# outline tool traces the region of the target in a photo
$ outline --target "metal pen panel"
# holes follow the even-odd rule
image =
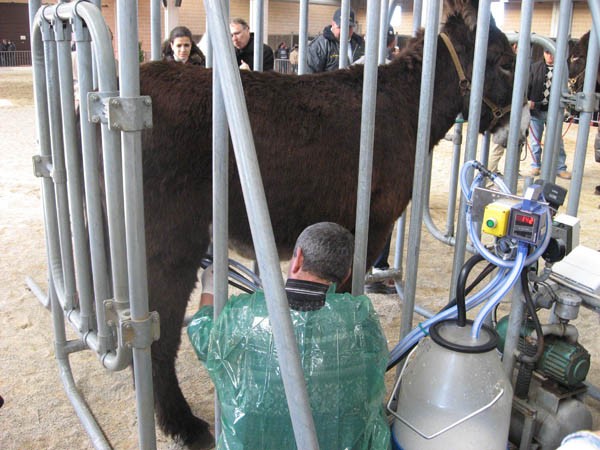
[[[56,265],[61,268],[61,275],[57,280],[57,294],[64,311],[71,311],[76,307],[75,302],[76,289],[72,241],[70,228],[65,160],[63,149],[62,123],[60,109],[60,90],[58,76],[57,56],[53,26],[49,20],[42,18],[41,25],[44,50],[45,69],[48,97],[47,96],[50,130],[50,139],[52,159],[52,171],[51,175],[54,187],[60,253],[55,256]]]
[[[79,326],[79,333],[86,333],[95,328],[92,303],[93,299],[92,288],[89,244],[85,227],[85,216],[83,208],[83,197],[81,189],[83,182],[81,170],[82,161],[77,147],[74,90],[71,51],[71,27],[69,23],[57,22],[54,27],[57,50],[62,128],[66,166],[67,186],[69,202],[69,210],[75,258],[75,265],[76,281],[81,319]]]
[[[309,0],[300,0],[299,35],[298,62],[298,74],[301,75],[307,73],[307,57],[308,35],[308,16]]]

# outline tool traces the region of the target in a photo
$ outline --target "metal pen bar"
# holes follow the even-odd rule
[[[546,136],[544,140],[544,150],[542,154],[542,165],[541,174],[543,179],[547,181],[555,181],[559,154],[562,141],[562,127],[564,111],[560,101],[563,89],[566,90],[567,76],[567,64],[568,40],[573,8],[572,0],[561,0],[556,47],[556,51],[554,55],[554,67],[547,114],[547,125]]]
[[[298,74],[301,75],[307,73],[307,57],[308,35],[308,16],[309,0],[300,0],[299,34],[298,63]]]
[[[213,132],[212,140],[213,152],[213,203],[212,207],[213,227],[214,298],[214,319],[219,315],[227,301],[228,289],[228,211],[229,205],[228,201],[229,173],[229,133],[220,77],[220,67],[215,65],[212,76],[213,84],[213,97],[212,108],[213,124],[212,128]],[[215,395],[215,436],[220,436],[221,430],[221,408],[217,397]]]
[[[513,96],[511,106],[510,126],[505,166],[514,169],[508,172],[509,176],[507,182],[511,192],[516,193],[517,185],[517,176],[510,177],[510,174],[518,174],[519,158],[516,149],[518,145],[518,137],[514,127],[519,128],[521,123],[513,116],[516,108],[522,109],[520,104],[525,96],[526,82],[528,78],[530,64],[531,24],[534,0],[524,0],[521,7],[521,21],[520,26],[521,32],[518,39],[517,58],[515,76],[516,82],[513,88]],[[517,282],[511,291],[511,312],[507,330],[502,362],[505,372],[511,380],[516,358],[515,352],[517,348],[520,333],[521,321],[526,307],[522,299],[523,294],[521,284]]]
[[[161,40],[161,0],[150,0],[150,13],[151,55],[151,61],[157,61],[162,59],[161,50],[162,43]]]
[[[438,20],[440,8],[440,1],[431,1],[428,6],[427,13],[427,26],[425,30],[425,35],[419,106],[419,112],[414,174],[409,231],[409,241],[407,251],[407,266],[403,312],[401,320],[400,339],[407,335],[412,328],[412,322],[415,306],[416,286],[421,235],[421,224],[424,206],[423,202],[425,187],[421,182],[427,170],[426,165],[430,144],[430,136],[433,96],[433,88],[436,66],[436,58],[438,35]]]
[[[341,10],[339,43],[338,67],[341,69],[347,67],[352,61],[348,61],[349,35],[349,24],[350,4],[350,0],[342,0],[341,5]]]
[[[579,116],[579,123],[573,168],[572,180],[570,184],[569,197],[567,207],[567,214],[577,216],[584,170],[587,146],[590,129],[590,123],[592,115],[597,104],[594,100],[596,96],[595,90],[598,70],[599,56],[599,48],[598,41],[592,38],[595,32],[595,26],[592,25],[587,55],[583,91],[583,95],[586,100],[586,106]]]
[[[600,3],[596,0],[588,0],[588,5],[593,21],[596,38],[599,46],[600,44]],[[590,39],[593,38],[591,34]]]
[[[533,0],[523,0],[521,7],[520,32],[518,36],[516,65],[511,107],[510,121],[507,148],[505,152],[505,175],[504,180],[512,193],[516,193],[520,160],[519,150],[519,138],[523,104],[526,99],[527,81],[528,81],[530,65],[530,46],[531,24],[533,9]]]
[[[263,59],[264,13],[264,2],[261,0],[256,0],[252,2],[254,9],[253,8],[254,15],[254,45],[253,52],[254,58],[253,71],[263,71]]]
[[[469,106],[469,112],[464,162],[476,158],[481,110],[482,106],[481,101],[483,92],[486,64],[486,59],[490,20],[490,0],[479,1],[477,17],[477,30],[475,44],[472,79]],[[460,197],[456,239],[450,290],[451,294],[456,291],[457,279],[465,260],[467,236],[466,215],[466,204],[462,195]],[[472,179],[472,168],[467,178]]]
[[[385,64],[387,56],[387,32],[389,24],[387,13],[388,7],[387,0],[380,0],[379,22],[378,45],[378,64]]]
[[[366,60],[363,68],[364,72],[362,98],[359,169],[357,194],[356,217],[355,247],[353,265],[352,294],[357,295],[364,293],[364,274],[366,267],[367,250],[369,226],[369,217],[373,163],[373,148],[375,128],[375,120],[377,89],[377,65],[378,43],[376,38],[367,39],[366,47]],[[373,37],[378,36],[379,28],[380,0],[369,0],[367,7],[367,35]]]
[[[319,448],[312,417],[302,367],[284,290],[279,261],[276,249],[258,165],[240,75],[227,31],[227,20],[218,0],[206,0],[206,7],[217,64],[222,70],[221,83],[228,89],[222,89],[225,107],[230,125],[230,129],[239,173],[258,262],[265,289],[267,307],[273,328],[274,339],[280,363],[281,373],[296,441],[298,448],[310,450]]]
[[[127,270],[129,281],[129,293],[132,323],[147,322],[151,320],[149,315],[144,212],[141,130],[122,131],[123,182],[125,206],[125,218],[127,257]],[[134,371],[139,447],[143,449],[156,449],[151,351],[151,332],[148,328],[142,343],[133,346],[133,367]],[[119,38],[118,42],[119,58],[120,97],[125,99],[139,97],[140,90],[137,19],[138,15],[137,2],[122,0],[117,2],[117,26]],[[139,107],[134,113],[141,115]]]

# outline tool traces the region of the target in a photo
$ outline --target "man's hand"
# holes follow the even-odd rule
[[[242,59],[241,64],[239,67],[241,70],[251,70],[250,66],[244,61]]]
[[[201,276],[202,289],[201,294],[209,294],[214,295],[214,274],[213,267],[214,266],[210,265],[205,268]]]

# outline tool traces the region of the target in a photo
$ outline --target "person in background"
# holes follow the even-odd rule
[[[230,30],[233,44],[235,48],[235,52],[239,68],[243,70],[254,70],[254,34],[250,32],[250,28],[247,22],[241,18],[233,18],[230,23]],[[268,45],[263,43],[263,71],[271,71],[274,67],[274,59],[273,50]]]
[[[386,47],[387,51],[385,63],[389,64],[396,55],[396,35],[394,30],[392,26],[389,26],[386,35]],[[363,55],[352,64],[364,64],[366,59],[366,55]]]
[[[293,73],[298,73],[298,56],[299,58],[298,51],[298,45],[294,44],[290,53],[289,57],[290,63],[292,66]]]
[[[7,66],[8,54],[4,52],[8,52],[8,42],[6,39],[2,39],[0,43],[0,66]]]
[[[275,52],[275,57],[278,59],[289,59],[289,49],[285,42],[282,41],[278,46]]]
[[[330,26],[325,27],[322,33],[309,43],[307,51],[307,68],[309,73],[313,73],[337,70],[339,66],[340,37],[341,31],[340,27],[341,23],[341,9],[336,9]],[[350,65],[364,55],[364,39],[353,31],[356,25],[354,10],[351,10],[349,15],[348,50],[348,61]]]
[[[198,65],[204,67],[205,65],[205,59],[204,55],[193,40],[191,31],[186,26],[177,26],[171,30],[168,41],[164,42],[162,50],[163,60],[168,61],[174,61],[186,64]]]
[[[342,226],[328,221],[308,226],[297,239],[289,268],[285,291],[288,302],[320,448],[364,450],[370,449],[385,450],[390,447],[390,434],[383,408],[385,392],[384,376],[389,356],[385,337],[375,311],[368,297],[336,293],[336,287],[349,278],[353,259],[354,236]],[[213,321],[213,277],[211,268],[206,268],[201,277],[202,289],[200,307],[186,330],[198,357],[204,364],[215,385],[221,407],[222,434],[218,437],[217,449],[296,449],[295,440],[283,385],[264,292],[259,290],[252,294],[243,294],[230,298],[218,318]]]
[[[528,88],[528,98],[531,115],[530,130],[530,141],[532,152],[533,161],[531,165],[532,168],[530,173],[533,177],[540,175],[542,158],[542,149],[541,145],[543,134],[547,121],[547,117],[548,105],[553,76],[554,58],[550,51],[544,49],[544,59],[536,62],[531,67]],[[559,144],[560,146],[558,158],[557,177],[565,179],[571,179],[571,173],[567,171],[566,160],[566,156],[563,139],[561,135]]]

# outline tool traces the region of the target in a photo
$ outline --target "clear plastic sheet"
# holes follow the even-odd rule
[[[290,311],[299,348],[319,442],[321,450],[364,449],[387,449],[390,445],[390,436],[383,410],[383,403],[385,392],[384,375],[389,355],[384,335],[370,300],[366,296],[353,297],[348,294],[336,294],[330,289],[325,307],[315,311]],[[188,327],[188,334],[199,358],[204,362],[216,386],[222,408],[222,432],[218,444],[219,449],[296,449],[295,441],[263,293],[259,292],[252,295],[245,294],[230,299],[213,329],[211,307],[201,308]]]

